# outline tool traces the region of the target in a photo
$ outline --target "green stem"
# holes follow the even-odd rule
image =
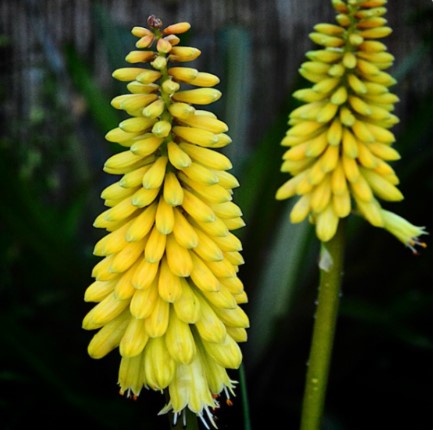
[[[320,263],[320,284],[318,296],[318,300],[307,372],[301,420],[301,430],[319,430],[323,412],[335,330],[338,311],[343,264],[344,244],[344,223],[340,221],[336,234],[329,242],[322,244]]]
[[[246,378],[244,366],[242,363],[239,370],[240,385],[241,397],[243,407],[244,429],[245,430],[251,430],[250,412],[248,396],[246,382]]]

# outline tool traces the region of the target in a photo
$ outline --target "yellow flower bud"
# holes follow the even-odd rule
[[[176,92],[173,96],[173,100],[180,102],[188,103],[193,104],[206,105],[212,103],[216,101],[221,97],[221,93],[219,90],[211,88],[197,88],[199,89],[194,89]]]
[[[152,263],[157,263],[161,260],[163,256],[165,251],[166,241],[166,235],[160,232],[156,225],[152,229],[145,247],[144,257],[147,262]]]
[[[88,354],[93,358],[97,359],[102,358],[118,346],[123,336],[130,318],[128,313],[124,312],[116,318],[104,325],[92,338],[88,346]]]
[[[196,349],[195,342],[188,324],[180,320],[174,312],[171,312],[170,319],[165,338],[167,348],[172,358],[178,363],[189,364],[193,359],[196,353]]]
[[[154,283],[149,288],[136,290],[134,294],[131,299],[130,308],[131,315],[138,319],[142,319],[143,320],[151,315],[155,306],[156,302],[158,298],[158,289]]]
[[[218,291],[220,288],[220,284],[217,278],[204,261],[195,254],[196,250],[195,252],[190,254],[193,262],[193,267],[190,276],[192,281],[197,288],[203,291]]]
[[[156,300],[152,313],[145,319],[145,329],[150,338],[158,338],[162,337],[165,333],[167,329],[169,318],[169,303],[162,299],[159,296]]]
[[[171,61],[178,62],[187,62],[195,60],[201,53],[201,51],[196,48],[190,47],[184,47],[174,46],[171,51],[169,56],[169,60]]]
[[[131,317],[129,323],[121,340],[119,346],[119,350],[122,357],[128,357],[130,358],[136,356],[142,352],[149,338],[145,328],[145,320]]]
[[[155,390],[163,390],[169,385],[173,378],[175,370],[175,363],[170,354],[167,348],[163,337],[154,337],[156,338],[149,339],[144,356],[144,369],[146,381],[148,386]]]
[[[164,181],[165,171],[168,160],[166,156],[162,156],[157,159],[145,174],[144,174],[142,182],[144,189],[155,189],[160,187]]]
[[[181,246],[188,249],[191,249],[196,247],[198,243],[198,236],[194,228],[190,224],[187,220],[178,209],[174,209],[174,213],[175,221],[173,229],[173,234],[177,242]]]
[[[160,268],[160,272],[158,282],[158,291],[161,298],[165,301],[169,303],[174,303],[179,299],[182,294],[182,285],[181,280],[179,277],[172,273],[167,263],[167,259],[163,257]]]
[[[135,398],[140,394],[141,390],[145,384],[144,374],[143,359],[143,354],[138,354],[137,356],[131,357],[122,357],[120,364],[119,371],[119,377],[118,382],[121,388],[119,394],[124,395],[126,391],[128,398],[131,390],[133,394],[133,398]],[[126,389],[122,388],[124,387],[129,387]]]
[[[222,343],[216,343],[208,341],[203,342],[206,352],[219,364],[224,367],[229,368],[236,369],[239,367],[242,360],[242,354],[240,349],[237,343],[228,335]]]
[[[106,297],[91,310],[85,317],[82,324],[83,328],[87,330],[92,330],[103,326],[117,317],[123,312],[130,302],[126,300],[120,300],[112,293]]]

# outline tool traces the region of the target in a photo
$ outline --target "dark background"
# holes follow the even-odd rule
[[[313,48],[307,36],[317,22],[332,22],[334,14],[329,2],[293,0],[279,1],[206,1],[202,0],[128,1],[5,0],[0,6],[0,98],[1,102],[0,187],[0,429],[23,429],[27,422],[47,429],[71,426],[110,429],[133,427],[139,429],[167,429],[167,417],[156,417],[164,402],[163,396],[145,389],[136,403],[118,395],[117,379],[118,357],[116,351],[100,361],[90,359],[85,351],[92,334],[81,329],[81,320],[90,307],[83,302],[84,289],[91,283],[90,272],[97,259],[92,254],[93,245],[103,233],[91,227],[94,219],[104,208],[98,194],[113,179],[101,171],[104,160],[118,149],[104,140],[104,133],[116,126],[120,118],[108,101],[124,91],[124,86],[111,79],[111,71],[122,65],[135,40],[128,31],[135,25],[144,25],[149,14],[160,16],[166,24],[187,20],[193,25],[183,42],[202,49],[202,56],[191,66],[220,75],[223,98],[214,106],[218,116],[229,124],[233,143],[227,150],[241,185],[234,198],[243,210],[248,227],[239,232],[243,239],[245,263],[240,272],[251,301],[246,307],[251,320],[250,339],[243,347],[252,429],[259,429],[275,421],[290,429],[298,428],[307,358],[310,343],[318,279],[318,244],[308,223],[292,226],[288,221],[289,202],[275,202],[274,193],[287,177],[279,173],[282,148],[278,145],[285,132],[288,112],[296,105],[289,94],[306,84],[296,75],[306,50]],[[323,428],[332,430],[399,429],[432,429],[432,326],[431,322],[432,250],[430,236],[425,236],[428,248],[416,256],[389,234],[355,217],[347,224],[347,245],[343,290]],[[389,24],[395,31],[385,40],[396,59],[391,72],[399,81],[393,90],[401,99],[395,110],[401,121],[394,129],[402,159],[394,164],[406,200],[383,206],[432,231],[432,10],[431,1],[395,1],[389,2]],[[223,407],[219,414],[220,429],[243,429],[242,403],[239,389],[233,408]]]

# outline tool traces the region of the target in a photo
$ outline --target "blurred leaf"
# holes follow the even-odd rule
[[[249,104],[252,84],[251,65],[253,60],[252,55],[252,44],[250,32],[244,28],[232,26],[229,26],[222,31],[219,45],[221,52],[220,57],[225,63],[225,69],[223,74],[225,87],[223,91],[224,97],[224,111],[221,115],[229,127],[229,133],[234,143],[223,150],[231,160],[233,165],[233,172],[236,176],[245,161],[250,146],[247,140],[249,123]]]
[[[74,47],[70,46],[66,48],[65,53],[68,70],[75,87],[85,100],[91,116],[100,131],[104,133],[117,126],[120,117],[110,103],[110,99],[97,85],[89,68],[78,54]]]
[[[118,24],[118,22],[114,21],[108,12],[107,8],[95,2],[91,4],[92,10],[92,15],[98,40],[102,43],[106,53],[110,69],[113,70],[126,65],[124,59],[131,48],[131,46],[135,46],[136,38],[130,33],[130,29]]]
[[[275,229],[274,242],[270,245],[270,250],[262,264],[263,269],[259,277],[257,290],[254,295],[250,311],[251,319],[253,323],[250,329],[250,338],[254,345],[249,352],[249,362],[253,365],[260,361],[267,347],[272,340],[272,336],[276,323],[290,311],[293,295],[297,285],[297,277],[307,239],[311,226],[306,222],[295,225],[289,221],[289,214],[293,206],[293,203],[287,205],[283,215]]]

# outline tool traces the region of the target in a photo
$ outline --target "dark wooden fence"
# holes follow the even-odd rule
[[[315,23],[334,19],[330,1],[310,0],[125,0],[2,0],[0,5],[1,59],[1,75],[4,95],[3,112],[6,118],[26,118],[37,101],[42,68],[48,66],[58,78],[65,80],[65,89],[69,84],[62,51],[66,44],[73,46],[92,66],[97,83],[104,89],[112,85],[111,75],[112,67],[100,40],[104,31],[110,33],[113,25],[126,28],[145,24],[148,15],[155,14],[168,23],[187,20],[193,25],[192,43],[203,49],[201,63],[218,72],[224,57],[230,56],[239,62],[237,81],[243,83],[239,91],[243,100],[233,100],[232,109],[227,108],[237,132],[254,140],[270,125],[288,97],[296,78],[296,73],[305,52],[311,45],[308,35]],[[423,48],[422,41],[431,37],[431,21],[422,18],[432,10],[430,0],[391,0],[388,5],[388,20],[394,32],[387,40],[390,52],[396,56],[396,65],[403,73],[405,65],[416,63],[397,90],[402,102],[397,109],[403,118],[407,108],[430,88],[433,67],[431,53]],[[221,37],[230,37],[230,43],[224,43],[226,53],[219,49]],[[95,9],[99,14],[99,24],[95,26]],[[68,103],[68,90],[61,97]],[[226,85],[230,85],[229,76],[225,76]],[[106,18],[101,21],[101,10]]]

